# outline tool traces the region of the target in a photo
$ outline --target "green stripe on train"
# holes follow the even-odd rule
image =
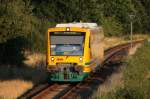
[[[54,81],[61,82],[77,82],[81,81],[90,75],[88,74],[90,73],[84,73],[80,74],[69,72],[68,72],[66,76],[63,72],[57,72],[59,73],[54,73],[49,76],[48,81],[51,82],[56,82]]]

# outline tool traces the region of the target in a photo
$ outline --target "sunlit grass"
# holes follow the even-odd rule
[[[146,42],[139,48],[138,49],[134,55],[128,57],[125,64],[124,64],[125,66],[123,70],[123,87],[120,86],[118,82],[118,84],[115,88],[113,84],[110,88],[107,85],[107,92],[103,93],[100,89],[93,95],[94,99],[149,99],[150,95],[149,93],[150,89],[150,83],[149,76],[145,75],[149,73],[150,69],[150,60],[149,62],[150,56],[150,42]],[[101,85],[100,87],[101,89],[103,85]],[[113,88],[113,89],[111,88],[112,86]],[[111,77],[110,79],[112,79]]]
[[[31,89],[33,86],[43,82],[46,82],[47,75],[45,71],[45,54],[35,53],[34,53],[26,56],[26,60],[24,62],[26,66],[24,67],[14,67],[10,65],[11,66],[0,66],[0,79],[1,77],[0,84],[0,98],[4,98],[7,99],[12,98],[10,99],[15,98],[19,96],[29,89]],[[111,37],[107,38],[107,36],[104,41],[105,49],[119,44],[124,43],[129,41],[129,38],[128,40],[124,37],[116,38],[118,37]],[[107,84],[101,87],[101,89],[99,89],[99,92],[106,93],[110,91],[109,88],[114,89],[115,89],[116,86],[120,84],[117,84],[116,79],[122,80],[120,79],[122,74],[118,74],[116,75],[112,75],[112,81],[111,86],[108,86]],[[150,36],[144,35],[138,35],[133,37],[135,38],[133,39],[143,39],[148,37]],[[119,81],[120,83],[123,81]],[[100,95],[98,94],[97,94],[98,96]],[[121,85],[122,87],[122,84]]]
[[[31,81],[27,81],[16,79],[12,80],[0,81],[0,99],[16,99],[17,97],[18,96],[19,96],[24,92],[27,90],[32,88],[33,87],[33,83]]]
[[[37,54],[33,53],[35,54],[31,54],[27,56],[25,63],[25,65],[21,66],[13,66],[9,65],[5,66],[0,66],[0,95],[0,99],[2,98],[7,99],[14,99],[33,87],[34,86],[38,84],[43,83],[47,81],[47,74],[45,66],[45,55],[43,54]]]
[[[130,35],[125,35],[127,36],[117,37],[105,37],[104,42],[104,48],[106,49],[112,47],[116,45],[122,44],[128,42],[130,42]],[[146,35],[142,34],[134,34],[133,36],[133,40],[136,41],[137,40],[150,39],[150,35],[144,34]]]

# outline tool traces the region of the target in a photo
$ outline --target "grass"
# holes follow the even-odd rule
[[[15,79],[17,80],[10,80],[4,81],[0,81],[0,90],[1,88],[0,93],[0,99],[16,99],[17,97],[18,96],[22,94],[22,92],[24,92],[28,89],[32,88],[33,87],[33,83],[30,81],[25,81],[18,79],[19,80]]]
[[[149,72],[150,72],[150,60],[149,62],[150,56],[150,42],[145,42],[143,46],[136,52],[136,54],[128,58],[130,59],[127,60],[126,69],[124,71],[124,79],[126,88],[130,93],[131,91],[131,95],[129,96],[135,95],[136,98],[148,99],[150,96],[149,92],[150,90],[150,79],[146,78],[145,74]]]
[[[113,85],[109,84],[113,87],[113,90],[110,86],[110,89],[107,85],[107,92],[103,93],[103,91],[98,91],[102,89],[99,89],[94,95],[93,94],[94,99],[149,99],[150,95],[149,93],[150,91],[150,74],[149,76],[150,68],[150,60],[149,62],[150,56],[150,42],[147,41],[139,48],[138,49],[134,55],[133,54],[129,56],[124,65],[125,65],[124,69],[123,70],[123,83],[122,81],[123,87],[119,85],[120,81],[118,79],[118,84],[115,88],[113,83]],[[106,89],[104,88],[100,86],[100,88],[103,88],[104,91]],[[111,77],[110,79],[112,79]],[[102,86],[104,86],[103,84]]]
[[[26,59],[24,62],[25,66],[22,66],[18,67],[10,65],[4,66],[0,66],[0,99],[2,98],[6,99],[10,99],[15,98],[19,96],[25,92],[30,89],[34,86],[40,83],[42,83],[46,81],[47,75],[45,68],[45,55],[40,53],[29,53],[25,55]],[[112,80],[107,81],[107,84],[103,85],[99,91],[99,92],[103,92],[101,93],[106,94],[110,92],[110,91],[115,89],[118,85],[122,86],[122,73],[120,73],[112,75]],[[128,41],[129,40],[125,37],[118,38],[114,37],[111,37],[107,38],[107,36],[104,41],[105,49]],[[135,39],[147,38],[149,36],[134,36],[134,40]],[[119,81],[120,82],[119,84],[115,81]]]
[[[116,45],[125,43],[130,41],[130,37],[128,36],[123,36],[121,37],[105,37],[104,42],[104,48],[106,49],[112,47]],[[133,36],[133,40],[139,40],[146,39],[150,39],[150,35],[146,35],[145,33],[145,35],[141,34],[136,34],[134,35]]]
[[[105,96],[103,95],[106,95],[111,92],[117,90],[115,89],[119,87],[123,88],[124,84],[123,83],[123,73],[121,72],[123,68],[120,68],[120,69],[109,77],[110,78],[106,80],[105,83],[104,83],[101,85],[100,86],[98,89],[91,98],[92,99],[102,99],[100,98]]]
[[[0,66],[0,99],[2,98],[7,99],[14,99],[16,98],[25,92],[30,89],[34,86],[36,85],[47,81],[47,73],[45,69],[45,55],[41,54],[31,54],[27,56],[26,55],[27,59],[24,61],[25,65],[23,66],[18,67],[14,66]]]

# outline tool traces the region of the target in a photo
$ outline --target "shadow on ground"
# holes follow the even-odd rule
[[[44,61],[40,61],[35,65],[38,65],[34,67],[25,65],[23,62],[24,60],[28,60],[24,57],[24,49],[27,45],[27,40],[26,39],[21,37],[17,37],[17,38],[6,41],[8,42],[2,43],[0,45],[0,81],[11,80],[18,79],[26,81],[30,81],[34,84],[37,84],[41,82],[46,80],[47,74],[45,67],[45,63]]]
[[[47,73],[45,69],[37,68],[33,68],[25,66],[20,67],[18,68],[19,67],[5,66],[1,66],[0,69],[0,81],[11,80],[19,79],[22,80],[26,81],[30,81],[34,84],[38,84],[43,82],[46,81],[47,77]]]

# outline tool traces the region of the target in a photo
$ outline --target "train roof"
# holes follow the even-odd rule
[[[98,23],[60,23],[62,24],[57,24],[56,27],[73,27],[86,28],[92,29],[99,28],[97,24]]]

